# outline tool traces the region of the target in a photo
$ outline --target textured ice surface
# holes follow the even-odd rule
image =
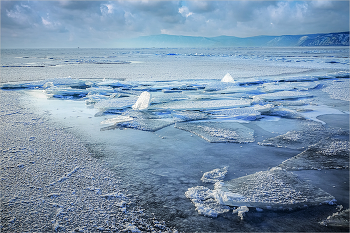
[[[332,204],[334,200],[333,196],[322,190],[301,179],[292,173],[275,168],[267,171],[263,171],[228,181],[216,183],[215,188],[219,195],[225,194],[225,197],[220,199],[220,203],[231,206],[241,206],[256,207],[266,209],[288,209],[301,208],[306,206],[317,205],[324,203]],[[227,195],[227,192],[242,196],[239,198],[233,198]]]
[[[231,75],[228,73],[222,78],[221,82],[227,82],[234,83],[235,82]]]
[[[226,167],[214,169],[214,170],[207,172],[204,173],[201,179],[203,181],[201,182],[210,183],[215,183],[223,180],[228,171],[228,167],[226,165]]]
[[[276,92],[258,95],[254,96],[254,101],[261,100],[270,101],[279,100],[292,99],[296,99],[304,97],[308,97],[313,96],[309,93],[304,91],[279,91],[281,92]]]
[[[338,227],[345,228],[343,229],[349,228],[349,215],[350,209],[344,209],[346,210],[341,210],[327,217],[328,218],[320,222],[321,225],[328,226]]]
[[[196,187],[190,188],[185,192],[185,196],[190,199],[195,206],[199,214],[209,217],[217,217],[218,215],[229,211],[230,208],[227,206],[219,204],[215,199],[215,191],[212,190],[208,188],[202,186],[198,186]]]
[[[331,108],[327,106],[323,105],[306,105],[297,109],[298,113],[298,114],[307,119],[319,122],[323,124],[325,124],[326,123],[322,121],[318,119],[317,120],[317,116],[329,114],[343,114],[345,113],[334,108]]]
[[[334,139],[330,139],[328,140],[324,140],[308,148],[308,149],[294,157],[291,158],[283,162],[279,167],[287,170],[318,169],[316,170],[327,169],[349,169],[349,158],[350,146],[349,141],[345,141]]]
[[[257,111],[255,107],[248,107],[244,108],[235,108],[219,110],[216,110],[209,112],[216,116],[221,117],[227,117],[245,120],[255,120],[260,117],[261,113],[258,111]]]
[[[151,94],[148,92],[142,92],[140,96],[138,98],[136,102],[132,107],[133,109],[138,110],[144,110],[148,108],[150,104],[151,100]]]
[[[349,85],[350,87],[349,79],[345,79],[343,80],[339,80],[333,81],[333,83],[322,90],[330,95],[330,97],[334,99],[338,99],[346,101],[350,101],[350,90]]]
[[[251,102],[251,100],[241,100],[233,99],[231,100],[219,100],[197,101],[190,101],[186,100],[182,101],[176,101],[168,103],[153,105],[150,106],[150,109],[160,109],[181,110],[208,110],[225,108],[234,107],[243,107],[250,106]]]
[[[185,130],[195,134],[210,142],[230,142],[243,143],[254,142],[254,130],[246,127],[239,123],[231,122],[201,122],[184,122],[176,123],[174,127]]]
[[[304,91],[315,88],[319,85],[319,82],[285,82],[280,83],[279,82],[275,83],[266,83],[262,85],[264,91],[267,92],[286,91],[296,90],[300,90]]]
[[[236,212],[241,219],[242,221],[244,217],[244,213],[248,212],[249,210],[250,209],[246,206],[241,206],[236,209],[234,209],[232,213],[235,214]]]
[[[299,149],[306,148],[319,142],[324,140],[328,140],[330,137],[338,135],[348,135],[348,130],[344,130],[338,129],[327,128],[320,123],[318,123],[311,121],[304,121],[303,124],[302,129],[298,131],[293,131],[295,130],[290,131],[285,134],[275,137],[267,139],[262,142],[258,142],[259,145],[268,146],[284,147],[294,149]]]
[[[101,124],[114,124],[128,121],[132,121],[133,119],[132,117],[126,116],[119,116],[117,117],[112,118],[108,119],[107,119],[101,122]]]

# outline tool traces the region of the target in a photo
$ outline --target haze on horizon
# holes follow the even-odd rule
[[[176,35],[212,37],[224,35],[228,36],[245,37],[264,35],[270,35],[274,36],[342,32],[349,31],[349,1],[329,1],[323,0],[313,1],[165,1],[121,1],[1,1],[1,48],[56,48],[85,47],[94,48],[121,47],[121,41],[143,36],[163,34]]]

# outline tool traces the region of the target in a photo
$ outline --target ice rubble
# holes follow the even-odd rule
[[[341,227],[347,229],[345,228],[349,228],[349,215],[350,209],[346,209],[344,210],[340,210],[332,215],[327,217],[328,218],[320,222],[320,224],[326,226]]]
[[[210,142],[230,142],[243,143],[254,142],[254,130],[246,127],[239,123],[233,122],[207,122],[201,121],[203,122],[180,122],[175,124],[175,127],[195,134]]]
[[[229,211],[229,206],[238,208],[233,210],[233,213],[237,213],[239,217],[243,220],[244,213],[249,211],[249,207],[253,207],[260,211],[263,209],[276,210],[288,210],[323,204],[328,204],[333,205],[336,201],[332,195],[314,186],[307,182],[302,180],[297,176],[292,173],[276,167],[267,171],[263,171],[224,182],[220,181],[216,182],[213,190],[203,186],[198,186],[190,188],[185,192],[185,196],[191,200],[194,204],[198,213],[205,216],[214,217]],[[217,168],[207,174],[217,173]]]
[[[336,139],[331,139],[329,140],[322,141],[310,147],[306,150],[296,156],[289,159],[283,162],[279,167],[288,170],[297,170],[314,169],[318,170],[325,169],[349,169],[349,159],[350,145],[349,141],[344,141]]]
[[[207,183],[215,183],[223,180],[228,171],[228,166],[226,166],[220,169],[215,169],[211,171],[207,172],[204,173],[201,179],[202,182]]]

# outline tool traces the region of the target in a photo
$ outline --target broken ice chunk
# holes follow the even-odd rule
[[[312,96],[310,93],[302,91],[279,91],[281,92],[277,92],[265,94],[257,95],[253,97],[253,101],[263,100],[270,101],[277,100],[292,99],[296,99],[304,97],[310,97]]]
[[[235,82],[231,75],[228,73],[222,78],[221,82],[227,82],[234,83]]]
[[[183,110],[209,110],[226,108],[233,107],[245,107],[250,106],[251,102],[251,100],[231,99],[233,100],[220,99],[222,100],[218,100],[196,101],[192,101],[188,100],[180,101],[175,101],[168,103],[158,104],[150,106],[150,109],[162,109]]]
[[[141,94],[134,105],[132,107],[133,109],[138,110],[144,110],[148,108],[150,104],[151,98],[151,94],[149,92],[145,91],[146,92],[142,92]]]
[[[210,183],[215,183],[219,181],[222,181],[226,174],[227,174],[228,170],[228,166],[226,166],[220,169],[215,169],[211,171],[207,172],[204,173],[201,179],[203,181],[201,182]]]
[[[332,140],[326,140],[316,144],[296,156],[289,159],[283,162],[279,167],[287,170],[316,169],[349,169],[349,157],[350,145],[349,141],[343,141],[334,139]]]
[[[117,117],[108,119],[101,122],[101,124],[115,124],[123,122],[132,121],[133,119],[132,117],[126,116],[119,116]]]
[[[219,204],[214,198],[213,194],[213,190],[211,190],[208,188],[202,186],[198,186],[196,187],[190,188],[185,192],[185,196],[190,199],[195,206],[199,214],[209,217],[217,217],[218,215],[229,211],[229,207],[224,205]]]
[[[306,205],[309,206],[329,203],[334,200],[333,196],[319,188],[313,186],[309,183],[302,180],[292,173],[280,169],[274,168],[270,170],[258,172],[254,174],[242,177],[225,182],[220,182],[220,185],[215,185],[215,190],[222,193],[227,193],[229,192],[240,195],[245,198],[237,199],[223,198],[219,200],[223,204],[231,206],[239,206],[256,207],[266,209],[287,209],[302,208]]]
[[[334,129],[330,128],[325,128],[322,124],[311,121],[304,121],[300,131],[290,131],[285,134],[275,137],[267,139],[262,142],[258,142],[259,145],[267,146],[284,147],[292,149],[300,149],[305,148],[314,144],[318,143],[322,140],[326,140],[332,136],[337,135],[348,135],[348,131],[339,129],[339,130]]]
[[[244,214],[249,211],[249,208],[246,206],[241,206],[236,209],[234,209],[232,213],[235,214],[236,212],[241,219],[242,221],[244,217]]]
[[[251,107],[248,107],[244,108],[236,108],[217,110],[211,111],[211,113],[217,116],[224,116],[242,120],[256,120],[261,114],[260,112],[255,110],[255,108]]]
[[[350,209],[346,209],[335,213],[333,215],[326,217],[328,218],[319,223],[325,226],[341,227],[347,229],[345,228],[349,228],[349,215]]]
[[[228,142],[245,143],[254,142],[254,130],[246,127],[239,123],[231,122],[183,122],[185,123],[180,122],[175,124],[175,127],[184,130],[188,131],[197,135],[210,142]]]

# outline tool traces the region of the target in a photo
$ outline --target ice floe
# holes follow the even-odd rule
[[[334,213],[330,216],[326,217],[328,218],[320,222],[321,225],[334,227],[338,227],[345,228],[343,229],[349,228],[349,215],[350,209],[347,209],[343,210],[339,210],[339,211]]]
[[[207,122],[201,121],[203,122],[180,122],[175,124],[175,127],[193,133],[202,138],[210,142],[228,142],[243,143],[254,142],[254,130],[251,129],[239,123],[233,122]]]
[[[241,206],[256,207],[264,209],[273,209],[277,210],[282,209],[290,209],[301,208],[308,206],[323,204],[334,204],[334,197],[328,193],[320,189],[301,179],[292,173],[279,169],[275,168],[267,171],[263,171],[228,181],[218,183],[215,185],[215,189],[219,195],[225,194],[224,198],[219,199],[221,204],[232,206]],[[233,198],[227,195],[227,193],[239,194],[241,198]]]
[[[312,169],[316,170],[327,169],[349,169],[349,161],[350,145],[349,141],[346,141],[334,139],[328,139],[320,142],[310,147],[306,150],[296,156],[289,159],[283,162],[279,167],[288,170],[308,170]]]

